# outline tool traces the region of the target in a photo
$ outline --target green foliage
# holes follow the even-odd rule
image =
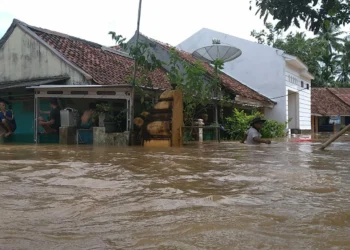
[[[130,74],[126,76],[126,80],[135,87],[135,92],[141,96],[141,102],[145,108],[145,110],[149,110],[152,106],[152,102],[150,102],[148,94],[144,91],[144,87],[152,87],[152,80],[150,76],[152,72],[159,68],[161,68],[163,63],[159,60],[156,57],[151,51],[148,44],[140,41],[137,45],[129,45],[125,43],[126,40],[127,39],[120,35],[116,35],[116,33],[111,31],[109,33],[116,44],[120,46],[123,50],[128,51],[130,56],[134,59],[135,63]],[[134,79],[133,73],[137,66],[137,73]]]
[[[315,79],[311,82],[314,87],[350,87],[350,43],[347,39],[339,38],[343,33],[333,26],[323,27],[318,36],[311,38],[307,38],[304,32],[291,33],[291,32],[285,36],[268,22],[266,25],[266,29],[258,32],[254,30],[250,34],[256,38],[258,42],[269,45],[284,51],[288,54],[296,56],[308,66],[309,72],[315,76]]]
[[[238,109],[234,109],[233,111],[233,115],[229,117],[226,118],[225,128],[230,137],[230,139],[235,140],[239,140],[243,139],[245,133],[250,126],[250,122],[256,117],[260,116],[262,115],[258,112],[253,112],[250,114],[245,113],[244,110],[239,111]]]
[[[234,109],[232,117],[227,117],[225,127],[227,132],[232,140],[239,140],[243,139],[245,133],[250,126],[250,122],[257,117],[262,117],[261,113],[253,110],[250,114],[245,113],[242,109],[241,111]],[[272,120],[266,120],[266,121],[260,132],[263,138],[277,138],[285,136],[285,132],[286,124],[282,123]]]
[[[280,138],[285,136],[286,134],[285,132],[286,124],[273,120],[266,120],[266,121],[260,132],[261,132],[263,138]]]
[[[109,122],[117,121],[117,119],[114,115],[114,110],[111,104],[107,103],[96,104],[96,111],[94,112],[96,116],[99,116],[101,114],[105,114],[105,118],[104,121]]]
[[[205,107],[212,101],[213,95],[213,90],[217,89],[218,83],[217,78],[210,79],[206,76],[207,72],[200,61],[196,61],[195,63],[191,63],[180,59],[179,55],[175,48],[170,48],[170,61],[169,65],[171,69],[168,75],[170,83],[178,88],[182,90],[183,94],[185,122],[191,125],[197,113],[199,107]],[[222,64],[220,61],[216,61],[216,66],[218,70],[222,68]],[[202,108],[199,112],[203,112]]]
[[[338,26],[348,24],[350,23],[350,7],[349,0],[294,0],[290,1],[282,0],[250,0],[250,10],[254,2],[257,8],[257,12],[264,21],[265,24],[269,16],[272,16],[274,20],[278,20],[276,27],[279,29],[287,30],[290,26],[294,25],[300,29],[300,21],[305,22],[305,28],[317,34],[324,26],[329,26],[333,25]]]
[[[219,77],[220,72],[223,68],[224,61],[220,60],[215,60],[213,64],[215,75],[214,76],[208,76],[207,71],[203,66],[201,62],[197,61],[193,63],[188,62],[182,59],[175,48],[169,49],[170,55],[170,61],[167,66],[171,68],[167,74],[170,84],[174,87],[181,89],[183,92],[184,110],[184,114],[187,119],[187,123],[191,124],[197,113],[197,111],[202,112],[207,105],[211,103],[213,99],[213,95],[218,96],[221,81]],[[142,87],[151,87],[152,85],[150,73],[164,66],[164,62],[159,61],[150,48],[149,44],[140,42],[137,45],[133,46],[125,44],[125,39],[120,35],[118,35],[114,32],[110,32],[112,39],[124,50],[129,51],[129,55],[136,61],[137,69],[137,76],[134,82],[133,79],[133,75],[127,76],[130,82],[135,86],[136,90],[141,96],[141,103],[148,108],[152,105]],[[225,98],[217,98],[222,101]],[[198,110],[199,106],[203,109]]]

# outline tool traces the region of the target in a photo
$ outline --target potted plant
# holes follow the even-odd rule
[[[101,127],[105,127],[105,133],[113,133],[117,131],[117,120],[115,116],[114,117],[114,113],[112,105],[107,103],[102,103],[104,104],[98,104],[96,105],[97,109],[97,113],[99,114],[99,126]]]
[[[207,122],[208,120],[208,114],[202,114],[202,118],[204,122]]]

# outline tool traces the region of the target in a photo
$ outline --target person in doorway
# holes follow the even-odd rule
[[[39,125],[43,128],[45,133],[54,134],[58,133],[59,131],[59,127],[61,126],[60,115],[60,108],[58,104],[57,99],[53,98],[49,100],[51,111],[41,111],[41,113],[45,114],[49,113],[49,119],[47,120],[41,117],[39,117]]]
[[[247,140],[247,144],[254,145],[260,144],[263,143],[267,144],[271,144],[271,141],[269,140],[265,140],[261,139],[261,137],[260,130],[266,121],[260,118],[256,118],[252,120],[251,125],[251,126],[245,134],[243,140],[240,142],[243,143]]]
[[[89,109],[85,111],[84,112],[81,118],[81,123],[80,127],[84,129],[89,129],[95,125],[96,121],[94,117],[96,106],[96,104],[92,103],[89,105]]]
[[[4,101],[0,101],[0,119],[1,123],[0,124],[1,128],[0,132],[0,136],[8,137],[9,136],[16,130],[16,123],[13,112],[9,110],[6,110],[6,104]]]

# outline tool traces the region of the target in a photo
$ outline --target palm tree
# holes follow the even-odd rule
[[[320,68],[321,74],[320,74],[322,81],[326,83],[329,86],[333,84],[334,84],[335,78],[340,62],[341,55],[331,52],[327,50],[327,52],[321,56],[320,61]]]
[[[349,36],[344,39],[344,44],[342,47],[342,51],[341,58],[337,72],[336,72],[338,76],[337,81],[337,83],[338,81],[340,86],[345,86],[350,84],[350,38]]]
[[[339,36],[341,36],[345,34],[345,32],[341,31],[340,32],[340,27],[336,27],[335,25],[323,25],[323,26],[318,35],[318,38],[322,40],[327,41],[329,49],[330,52],[337,51],[341,51],[342,45],[344,41],[345,40]]]

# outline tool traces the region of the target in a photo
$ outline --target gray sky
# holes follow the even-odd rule
[[[138,5],[139,0],[84,0],[62,0],[58,1],[42,0],[0,0],[0,37],[5,32],[11,23],[14,17],[31,25],[49,29],[78,37],[105,45],[114,45],[107,33],[113,31],[124,36],[129,39],[134,33],[136,29]],[[243,38],[253,40],[249,33],[254,29],[263,29],[263,21],[256,16],[254,11],[249,11],[249,0],[151,0],[143,0],[141,23],[141,32],[148,36],[173,45],[178,44],[202,28],[209,28]]]

